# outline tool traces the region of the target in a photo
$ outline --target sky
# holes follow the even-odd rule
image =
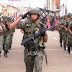
[[[4,3],[11,4],[14,6],[18,6],[29,7],[29,6],[33,8],[38,7],[42,8],[46,7],[46,0],[0,0],[0,3]]]
[[[67,11],[68,13],[72,13],[72,7],[71,9],[72,5],[72,0],[61,0],[61,4],[60,2],[61,5],[65,4],[67,7]],[[66,3],[66,1],[67,1],[67,2]]]
[[[72,7],[71,9],[72,5],[72,0],[68,0],[67,4],[68,12],[68,13],[72,13]]]

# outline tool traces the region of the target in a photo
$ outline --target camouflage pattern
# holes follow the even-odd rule
[[[68,38],[68,42],[71,46],[72,44],[72,34],[69,33]],[[71,29],[72,32],[72,21],[71,21],[68,27],[70,29]]]
[[[10,50],[12,45],[12,41],[14,33],[14,32],[12,32],[9,37],[9,41],[10,39],[9,44],[9,48]]]
[[[34,68],[35,70],[35,72],[42,72],[42,65],[44,53],[41,51],[38,52],[37,50],[37,55],[32,56],[34,55],[30,55],[29,56],[28,51],[25,50],[24,53],[24,60],[26,67],[26,72],[33,72]],[[29,53],[30,53],[30,52],[29,51]],[[36,52],[35,51],[35,53],[36,53]]]
[[[67,29],[68,27],[68,26],[71,20],[70,18],[65,19],[64,17],[64,20],[63,17],[61,18],[59,23],[58,26],[60,26],[60,28],[58,29],[60,36],[60,42],[62,46],[62,41],[63,39],[64,50],[66,50],[67,37],[68,33],[65,29],[66,26]],[[68,15],[63,16],[65,17]],[[64,26],[64,27],[61,27],[62,26],[60,25]]]
[[[65,17],[67,17],[65,14],[63,21],[64,26],[63,24],[64,28],[63,26],[62,29],[63,43],[64,49],[65,51],[66,49],[67,35],[68,34],[67,31],[65,30],[65,26],[67,29],[68,27],[68,21]]]
[[[4,40],[3,36],[0,36],[0,52],[2,52],[3,48],[3,44]]]
[[[40,47],[36,48],[31,44],[27,44],[29,45],[25,46],[24,55],[24,59],[26,67],[26,72],[33,72],[34,67],[35,68],[35,72],[42,72],[42,63],[44,54],[44,50],[43,50],[45,47],[44,43],[43,38],[44,37],[40,36],[39,37],[35,39],[35,43],[39,45],[39,46]],[[29,19],[25,20],[26,21],[21,23],[21,21],[17,26],[17,28],[19,28],[23,30],[24,32],[23,40],[24,39],[25,39],[32,35],[33,34],[37,33],[42,29],[44,25],[42,24],[34,24],[30,21],[32,20],[27,20]]]
[[[60,47],[62,47],[62,42],[63,38],[61,25],[65,25],[63,23],[63,18],[61,17],[57,27],[59,28],[57,28],[60,36],[60,41],[59,39],[60,43]]]
[[[11,48],[12,44],[13,33],[9,33],[11,34],[4,35],[4,43],[3,47],[4,45],[4,50],[7,51],[8,51],[9,48]]]
[[[1,53],[3,49],[3,44],[4,40],[3,36],[4,37],[2,33],[0,36],[0,56],[1,58]],[[0,17],[0,25],[1,25],[2,20],[3,21],[2,17]],[[0,26],[0,29],[3,33],[3,28]]]
[[[72,34],[68,31],[67,43],[68,49],[68,50],[69,55],[72,50]],[[72,21],[71,21],[68,27],[68,30],[69,28],[72,32]]]
[[[9,47],[11,46],[12,40],[12,35],[15,30],[10,30],[12,31],[6,31],[6,33],[4,35],[4,42],[3,46],[4,48],[3,47],[4,51],[8,51]],[[10,25],[13,21],[13,19],[7,16],[3,16],[3,20],[7,19],[7,20],[9,23]],[[6,24],[6,22],[3,23]]]
[[[8,33],[5,37],[4,35],[4,43],[3,48],[4,46],[4,51],[8,51],[10,38]]]

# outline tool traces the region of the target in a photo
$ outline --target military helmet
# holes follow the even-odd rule
[[[30,9],[30,14],[34,14],[32,13],[37,14],[40,16],[42,14],[40,9],[39,8],[35,8],[31,10]]]

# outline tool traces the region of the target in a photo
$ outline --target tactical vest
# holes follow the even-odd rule
[[[25,39],[36,33],[38,33],[43,27],[43,25],[42,24],[38,24],[28,23],[30,24],[26,23],[23,28],[24,32],[24,34],[23,39]],[[35,38],[35,43],[39,45],[39,47],[44,47],[43,37],[39,36],[38,38]],[[29,47],[30,49],[31,47],[31,51],[33,47],[34,49],[34,47],[31,43]]]

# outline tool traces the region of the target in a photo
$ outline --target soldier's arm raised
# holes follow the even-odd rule
[[[21,19],[22,21],[22,17],[21,15],[18,19],[11,24],[11,28],[14,28],[18,23],[18,21],[19,23]]]
[[[29,14],[29,10],[28,12],[23,15],[22,15],[15,21],[11,24],[11,28],[9,25],[8,23],[8,25],[10,29],[14,28],[20,21],[21,20],[27,17],[27,14]]]

